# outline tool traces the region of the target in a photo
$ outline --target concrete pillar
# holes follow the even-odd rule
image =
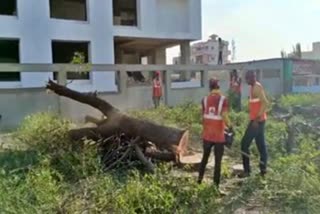
[[[67,112],[68,106],[68,102],[69,100],[67,98],[59,96],[58,99],[58,112],[61,116],[66,117],[68,116],[68,110]],[[67,83],[67,72],[63,71],[60,71],[58,74],[58,80],[57,78],[58,84],[63,85],[65,86]]]
[[[162,65],[166,64],[166,49],[164,48],[159,48],[155,49],[149,52],[148,57],[147,55],[148,60],[148,64],[162,64]]]
[[[153,54],[151,54],[147,56],[148,61],[148,65],[151,64],[155,64],[155,58]]]
[[[134,55],[135,60],[135,64],[141,64],[141,60],[140,53],[139,52],[135,52]]]
[[[202,84],[202,85],[205,89],[206,92],[209,91],[209,80],[208,82],[209,78],[209,76],[208,72],[210,71],[205,70],[204,72],[203,70],[202,76],[202,80],[201,78]]]
[[[128,76],[125,70],[120,70],[119,73],[120,71],[118,78],[119,76],[119,91],[122,96],[124,94],[127,95],[128,88],[127,84]]]
[[[117,64],[121,64],[122,62],[123,50],[122,50],[118,48],[115,50],[115,63]]]
[[[149,65],[152,64],[165,65],[166,63],[166,48],[157,48],[159,49],[155,49],[151,51],[150,52],[148,56],[147,55]],[[153,77],[153,72],[149,72],[149,78],[152,79]]]
[[[190,42],[188,41],[184,41],[180,43],[180,51],[181,55],[180,59],[180,63],[184,65],[189,65],[191,60],[191,53]],[[182,79],[187,81],[191,79],[191,72],[189,71],[184,71],[181,75],[181,77]]]
[[[166,49],[164,48],[159,48],[155,50],[155,55],[154,59],[155,57],[154,61],[155,59],[155,64],[160,64],[165,65],[166,63]]]
[[[164,77],[164,82],[165,80],[164,85],[165,85],[164,89],[164,93],[165,105],[170,106],[170,95],[172,94],[171,91],[171,76],[173,72],[171,70],[167,70],[166,72],[165,70]]]
[[[180,60],[181,64],[190,64],[191,57],[191,53],[190,42],[188,41],[184,41],[180,43],[180,48],[181,58]]]

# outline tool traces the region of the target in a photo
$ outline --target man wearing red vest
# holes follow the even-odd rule
[[[250,87],[249,102],[249,111],[250,121],[246,131],[242,139],[241,143],[241,147],[244,171],[244,176],[249,176],[251,172],[249,154],[249,148],[254,138],[260,155],[260,164],[259,164],[261,176],[263,176],[266,174],[267,162],[267,150],[265,140],[265,122],[267,118],[266,110],[267,110],[268,101],[265,94],[263,87],[256,79],[256,75],[254,71],[248,71],[246,74],[246,81]]]
[[[220,182],[221,166],[222,159],[224,152],[225,141],[225,137],[224,133],[227,126],[231,128],[231,125],[228,116],[228,102],[226,97],[221,94],[218,80],[214,79],[210,79],[209,84],[211,94],[203,98],[202,103],[203,129],[203,155],[199,170],[198,184],[202,182],[204,176],[205,170],[212,148],[214,147],[215,164],[214,171],[214,177],[213,179],[216,186],[218,187]]]
[[[160,72],[158,70],[155,74],[155,76],[153,80],[153,100],[155,108],[157,108],[159,106],[161,97],[162,97],[162,85],[160,76]]]

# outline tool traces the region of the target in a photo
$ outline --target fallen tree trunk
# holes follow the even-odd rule
[[[186,152],[188,144],[188,131],[164,126],[156,124],[150,121],[130,117],[120,112],[120,111],[104,100],[98,98],[96,93],[81,93],[70,89],[64,86],[57,84],[50,80],[47,85],[46,88],[52,91],[56,94],[91,106],[101,111],[106,117],[106,119],[100,120],[91,117],[85,118],[93,122],[98,126],[95,128],[88,128],[72,130],[70,132],[71,139],[79,140],[85,137],[96,141],[102,138],[106,138],[120,133],[124,133],[130,137],[141,137],[141,139],[152,142],[160,150],[167,150],[169,153],[169,157],[175,156],[175,161],[179,162],[181,156]],[[149,154],[150,156],[157,157],[164,157],[160,154]]]

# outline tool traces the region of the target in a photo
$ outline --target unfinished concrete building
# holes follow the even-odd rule
[[[34,0],[23,1],[13,0],[0,0],[0,63],[66,63],[70,62],[75,52],[82,52],[85,57],[85,61],[94,64],[140,64],[143,59],[145,64],[166,64],[166,48],[181,44],[181,51],[183,63],[189,63],[190,55],[190,41],[201,39],[201,1],[197,0],[109,0],[105,1],[91,0],[48,0],[44,1]],[[92,72],[83,74],[69,73],[67,78],[73,80],[69,87],[79,90],[86,91],[96,90],[101,91],[117,91],[116,72],[96,72]],[[56,78],[52,72],[33,73],[23,72],[15,73],[1,73],[0,78],[0,88],[30,88],[43,87],[48,78]]]

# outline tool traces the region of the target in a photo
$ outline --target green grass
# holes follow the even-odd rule
[[[75,146],[69,141],[66,134],[71,124],[50,113],[39,113],[26,118],[19,129],[13,136],[12,143],[29,146],[27,150],[3,150],[0,154],[0,164],[1,168],[0,181],[0,213],[82,213],[86,211],[93,213],[109,212],[126,213],[173,213],[188,213],[191,209],[193,213],[198,213],[197,209],[206,210],[215,205],[214,201],[216,190],[210,185],[204,185],[198,186],[193,178],[173,177],[169,168],[164,165],[159,167],[154,175],[141,174],[137,171],[114,171],[107,174],[101,171],[97,150],[89,145],[75,151]]]
[[[288,94],[290,95],[282,96],[280,99],[280,105],[287,108],[298,105],[304,106],[315,105],[319,105],[320,103],[320,94],[298,94],[300,95]]]
[[[284,150],[284,143],[287,135],[285,123],[269,118],[266,128],[266,136],[270,158],[270,171],[265,180],[261,180],[257,175],[245,180],[241,186],[233,186],[230,194],[224,198],[220,198],[217,194],[216,189],[209,184],[197,185],[193,176],[175,176],[176,170],[166,165],[159,165],[154,175],[143,174],[136,170],[118,171],[102,173],[96,149],[90,146],[79,148],[67,139],[67,132],[72,124],[51,113],[39,113],[26,118],[14,136],[11,143],[17,146],[21,145],[21,150],[11,149],[0,150],[0,213],[139,213],[231,213],[239,207],[246,207],[248,202],[253,199],[257,203],[263,206],[271,213],[318,213],[320,194],[320,156],[318,143],[311,137],[302,133],[299,137],[297,152],[288,156]],[[128,113],[134,116],[148,118],[163,124],[177,127],[190,129],[194,140],[198,140],[201,132],[201,118],[199,105],[190,103],[173,108],[169,108],[162,106],[157,110],[136,111]],[[230,116],[236,127],[236,141],[233,147],[233,152],[227,152],[229,159],[224,163],[223,170],[224,179],[232,179],[229,169],[231,163],[240,161],[239,151],[240,147],[239,143],[247,125],[247,112],[236,113],[232,112]],[[300,101],[302,105],[311,102],[310,95],[291,95],[281,99],[282,106],[289,106]],[[252,159],[256,162],[258,155],[255,146],[252,146]]]

